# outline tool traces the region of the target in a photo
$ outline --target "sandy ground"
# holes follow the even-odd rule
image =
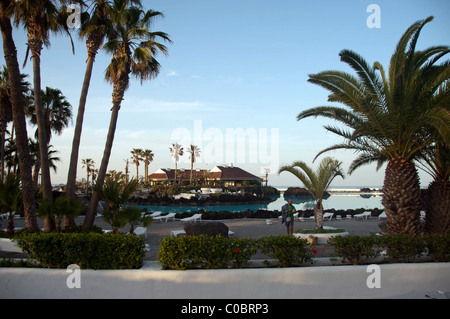
[[[271,218],[272,224],[267,224],[265,219],[260,219],[247,218],[243,219],[232,219],[220,220],[233,232],[235,237],[248,237],[257,239],[264,236],[277,235],[282,235],[286,234],[286,227],[277,219]],[[148,227],[146,243],[150,245],[150,251],[146,253],[145,260],[157,260],[157,256],[160,242],[164,237],[171,235],[171,231],[176,230],[183,230],[183,223],[179,220],[164,222],[155,221]],[[380,222],[376,217],[368,220],[357,220],[351,219],[324,221],[324,226],[344,229],[352,235],[359,235],[364,236],[374,234],[379,232],[378,224]],[[316,248],[318,252],[317,257],[326,257],[333,256],[334,252],[331,245],[317,245]],[[315,227],[315,221],[295,221],[294,226],[294,231],[298,229],[310,229]],[[96,217],[95,224],[104,229],[112,229],[101,217]],[[16,227],[25,227],[24,219],[18,219],[14,221]],[[84,217],[80,217],[76,219],[76,224],[82,224]],[[255,255],[255,259],[264,259],[264,256]],[[6,227],[6,221],[3,221],[1,228]],[[127,232],[129,227],[124,227],[122,231]],[[43,221],[39,219],[39,223],[43,228]]]

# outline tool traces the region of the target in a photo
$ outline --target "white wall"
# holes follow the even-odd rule
[[[138,270],[80,270],[80,288],[67,288],[66,280],[72,274],[63,269],[11,268],[0,268],[0,298],[157,298],[166,299],[170,298],[209,299],[219,298],[232,299],[287,298],[291,299],[312,298],[425,298],[425,294],[433,294],[438,290],[450,293],[450,263],[385,264],[380,266],[380,288],[369,289],[366,282],[371,273],[367,271],[367,266],[321,266],[294,268],[232,269],[214,270],[191,270],[183,271],[163,270],[153,262],[145,262],[144,267]]]

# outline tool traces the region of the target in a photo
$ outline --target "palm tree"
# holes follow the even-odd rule
[[[433,127],[442,137],[446,144],[450,145],[450,113],[444,107],[430,103],[437,92],[447,80],[450,66],[448,62],[437,65],[438,60],[450,51],[446,46],[436,46],[417,52],[415,48],[420,32],[426,23],[434,19],[430,17],[425,20],[414,23],[402,36],[391,58],[388,75],[378,61],[371,67],[360,55],[348,50],[343,50],[340,54],[341,60],[350,65],[356,72],[358,77],[339,71],[326,71],[310,76],[309,81],[330,90],[329,101],[342,103],[351,109],[329,106],[317,107],[301,112],[296,119],[300,120],[312,116],[322,116],[336,120],[346,125],[350,131],[327,125],[326,129],[344,138],[345,142],[329,147],[318,154],[337,149],[352,149],[361,154],[352,162],[349,171],[350,175],[357,167],[377,161],[377,170],[387,161],[383,190],[382,202],[387,216],[387,229],[389,233],[407,233],[415,236],[420,230],[419,214],[420,204],[420,187],[418,174],[413,161],[424,150],[434,142],[426,128]]]
[[[128,168],[129,166],[129,159],[124,159],[125,164],[126,162],[125,169],[125,178],[126,182],[128,182],[128,178],[129,172]]]
[[[57,89],[46,87],[45,91],[42,91],[42,99],[44,123],[44,127],[46,131],[47,145],[47,155],[51,154],[51,151],[49,150],[50,144],[49,144],[53,133],[60,135],[64,129],[68,126],[72,116],[71,105],[59,89]],[[39,126],[35,134],[37,140],[36,144],[38,148],[38,153],[36,154],[34,182],[37,187],[37,175],[41,171],[42,162],[40,159],[40,145],[38,137],[39,131]],[[31,123],[37,125],[37,117],[35,111],[35,107],[32,105],[28,105],[27,112],[29,114]],[[49,157],[47,156],[47,166],[51,169],[50,165],[51,161]]]
[[[344,173],[341,167],[342,163],[329,157],[325,157],[321,162],[316,172],[305,163],[301,161],[295,161],[293,164],[280,167],[278,174],[282,172],[289,172],[298,178],[303,183],[305,187],[312,195],[316,201],[316,204],[314,208],[314,214],[316,222],[316,229],[323,229],[323,210],[322,201],[325,193],[332,181],[339,176],[344,178]]]
[[[145,173],[144,181],[147,186],[148,182],[148,167],[153,160],[154,159],[154,155],[152,151],[153,150],[145,149],[142,154],[144,163]]]
[[[89,178],[91,174],[91,172],[93,168],[95,163],[93,159],[91,158],[87,158],[82,160],[82,168],[86,168],[87,177],[86,188],[86,195],[88,194],[89,182]]]
[[[86,38],[86,45],[88,57],[86,63],[86,67],[85,74],[80,97],[76,122],[74,133],[66,190],[67,195],[74,199],[75,193],[75,188],[79,149],[81,138],[85,107],[95,58],[104,41],[107,32],[107,28],[110,22],[110,13],[111,1],[105,0],[91,0],[91,11],[82,13],[82,22],[79,34],[81,38]],[[130,1],[138,5],[141,3],[137,0]]]
[[[106,202],[107,208],[103,214],[105,221],[111,225],[115,234],[119,232],[120,228],[126,225],[128,221],[126,214],[121,213],[121,206],[125,204],[138,186],[137,180],[133,179],[128,183],[124,183],[123,179],[112,176],[111,178],[107,178],[102,184],[96,183],[93,187],[94,191]]]
[[[138,182],[139,184],[139,164],[141,160],[142,162],[142,156],[143,150],[139,148],[133,148],[131,152],[132,156],[131,158],[133,163],[136,165],[136,179]]]
[[[445,234],[450,232],[450,148],[441,141],[437,141],[431,148],[424,152],[423,157],[419,159],[418,166],[431,175],[433,179],[428,188],[425,201],[425,209],[426,213],[425,218],[425,231],[432,233],[438,233]]]
[[[5,158],[5,147],[7,127],[8,123],[13,120],[12,116],[11,91],[9,86],[8,73],[7,67],[3,65],[3,69],[0,73],[0,129],[1,133],[0,140],[1,173],[0,171],[2,181],[4,179],[5,167],[4,156]],[[25,74],[21,74],[21,86],[23,93],[25,103],[27,108],[30,103],[31,99],[29,92],[31,91],[30,84],[24,79],[28,76]],[[14,134],[13,133],[13,127],[10,134]]]
[[[37,221],[37,212],[35,204],[35,195],[32,181],[31,162],[28,146],[28,141],[27,126],[24,108],[24,99],[21,87],[21,76],[17,56],[17,50],[12,35],[12,31],[11,18],[13,13],[12,9],[15,2],[12,0],[0,1],[0,29],[2,34],[4,55],[8,71],[8,78],[10,90],[10,97],[12,108],[13,125],[15,129],[17,150],[19,154],[20,177],[22,184],[22,193],[25,217],[26,227],[29,232],[36,232],[40,230]]]
[[[177,143],[173,143],[171,148],[170,146],[169,148],[170,152],[175,161],[175,169],[174,180],[174,184],[176,184],[177,178],[177,164],[179,160],[180,156],[181,156],[184,154],[184,150],[182,146]]]
[[[190,145],[190,147],[188,150],[188,151],[190,155],[191,163],[190,180],[190,184],[192,184],[193,167],[194,161],[195,163],[195,158],[200,156],[200,148],[199,148],[195,145]]]
[[[27,31],[28,42],[27,43],[27,58],[30,51],[33,64],[33,81],[34,99],[38,129],[40,153],[42,177],[43,198],[52,199],[52,188],[50,174],[50,169],[48,163],[48,137],[46,136],[45,123],[41,92],[40,59],[43,44],[48,46],[51,32],[56,33],[64,31],[71,37],[66,24],[67,12],[60,9],[60,3],[64,1],[46,0],[37,1],[33,0],[15,0],[14,11],[15,22],[17,26],[22,24]],[[46,221],[45,226],[45,231],[51,231],[54,227],[50,221]]]
[[[126,1],[116,0],[111,9],[111,27],[108,33],[108,41],[104,46],[107,52],[112,54],[111,62],[107,68],[105,76],[108,82],[113,83],[113,91],[111,119],[103,156],[97,179],[97,184],[102,185],[104,181],[111,152],[115,133],[118,116],[124,94],[129,85],[129,79],[131,74],[142,81],[153,79],[158,75],[160,67],[159,62],[155,59],[155,55],[160,51],[167,56],[167,50],[164,45],[156,41],[160,39],[171,42],[167,34],[160,32],[151,32],[149,29],[155,18],[162,15],[162,13],[150,10],[146,11],[136,7],[127,7]],[[92,226],[97,208],[99,199],[98,195],[94,192],[83,226],[88,227]]]

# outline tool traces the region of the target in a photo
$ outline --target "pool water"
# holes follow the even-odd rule
[[[141,208],[145,208],[149,211],[156,211],[180,213],[187,212],[195,212],[203,209],[209,211],[245,211],[249,210],[253,211],[262,210],[281,210],[281,207],[286,203],[286,199],[282,195],[269,204],[230,205],[208,206],[138,206]],[[376,208],[383,209],[381,202],[382,196],[370,196],[368,199],[359,195],[332,195],[323,201],[323,206],[325,210],[328,209],[356,209],[360,208],[371,209]],[[297,210],[313,209],[315,203],[313,198],[298,198],[292,197],[293,203]]]

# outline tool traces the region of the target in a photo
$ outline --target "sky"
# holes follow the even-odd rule
[[[258,176],[264,176],[264,168],[270,168],[269,184],[276,186],[301,186],[300,181],[288,172],[278,174],[278,167],[300,160],[315,168],[323,157],[330,156],[343,162],[345,173],[357,155],[347,150],[329,152],[312,161],[320,150],[342,141],[322,127],[336,122],[313,117],[298,122],[295,117],[304,109],[324,105],[340,105],[327,102],[328,91],[308,82],[308,75],[327,70],[353,71],[339,59],[339,51],[349,48],[361,55],[371,64],[378,60],[388,69],[390,58],[400,37],[410,25],[431,15],[436,18],[422,30],[417,47],[422,49],[435,45],[450,45],[450,0],[409,1],[359,0],[330,1],[276,0],[142,0],[144,7],[162,12],[165,17],[156,20],[152,29],[168,33],[173,43],[168,45],[169,56],[157,55],[162,70],[156,79],[142,83],[133,78],[123,100],[108,169],[123,171],[133,148],[151,149],[156,156],[149,167],[150,173],[160,168],[174,168],[175,164],[169,150],[173,143],[180,143],[186,150],[191,143],[200,147],[201,155],[194,167],[204,169],[231,163]],[[75,122],[87,55],[84,41],[77,38],[74,30],[75,56],[72,52],[68,36],[56,35],[51,37],[51,46],[41,52],[41,85],[60,89],[72,106],[74,122],[59,136],[53,135],[51,142],[61,159],[56,173],[52,173],[52,184],[66,184]],[[96,57],[87,102],[80,148],[77,179],[86,178],[86,173],[81,164],[81,159],[92,158],[99,169],[110,120],[112,86],[104,80],[104,72],[111,58],[102,50]],[[345,179],[337,178],[331,186],[379,186],[383,184],[385,165],[377,172],[374,164],[357,169],[352,175],[346,174]],[[26,34],[21,26],[13,32],[21,66],[26,53]],[[179,168],[191,168],[187,151],[178,164]],[[426,187],[431,181],[431,177],[419,170],[421,186]],[[31,75],[28,80],[32,83],[32,64],[29,60],[21,72]],[[135,165],[129,165],[130,176],[135,176]],[[28,135],[33,136],[35,128],[29,126]],[[139,168],[140,176],[145,171],[142,163]],[[5,64],[2,53],[0,64]]]

